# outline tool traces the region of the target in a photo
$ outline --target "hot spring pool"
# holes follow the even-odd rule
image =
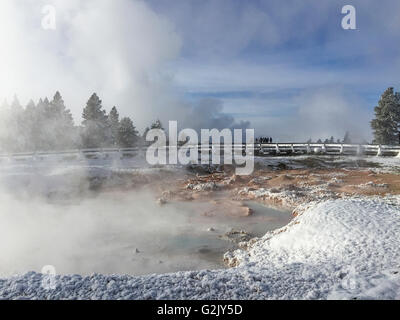
[[[92,273],[141,275],[145,274],[192,270],[223,268],[222,258],[226,250],[237,247],[234,243],[220,238],[231,229],[244,230],[254,236],[263,236],[266,232],[286,225],[292,218],[291,213],[270,208],[254,202],[245,203],[255,212],[250,217],[235,217],[216,214],[210,216],[203,213],[216,208],[212,202],[175,202],[160,206],[154,201],[154,195],[146,192],[121,192],[107,194],[70,204],[51,204],[35,198],[28,203],[9,197],[2,199],[3,207],[0,213],[0,252],[0,276],[7,276],[24,273],[28,271],[40,271],[45,264],[54,266],[58,274],[78,274],[87,275]]]

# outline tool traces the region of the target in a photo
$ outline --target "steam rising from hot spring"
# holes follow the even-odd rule
[[[140,161],[131,160],[123,166],[117,168],[112,160],[89,160],[82,162],[35,161],[20,159],[0,161],[0,278],[33,271],[40,272],[44,266],[53,266],[58,274],[77,274],[88,275],[93,273],[138,275],[191,270],[216,269],[223,267],[223,254],[236,246],[224,236],[232,230],[247,230],[251,235],[258,236],[287,224],[290,219],[290,212],[286,215],[279,212],[266,211],[262,208],[254,208],[252,217],[235,216],[230,213],[232,206],[217,205],[212,201],[172,201],[160,207],[156,200],[160,196],[151,189],[177,180],[185,171],[137,167]],[[204,214],[214,211],[215,215]]]
[[[169,242],[180,231],[189,225],[187,219],[182,213],[172,207],[160,209],[154,200],[154,196],[147,192],[114,193],[84,200],[78,204],[64,205],[49,203],[41,198],[22,199],[3,192],[0,196],[0,276],[7,276],[24,273],[28,271],[40,271],[44,265],[53,265],[59,274],[69,273],[90,274],[94,272],[125,274],[139,274],[169,269],[163,263],[180,264],[184,270],[190,266],[185,266],[185,261],[178,262],[179,258],[163,262],[163,251],[168,252]],[[177,266],[171,266],[172,271]]]
[[[169,120],[176,120],[184,126],[196,129],[205,128],[214,128],[248,127],[249,123],[245,122],[237,123],[233,117],[223,113],[222,101],[214,99],[204,99],[194,104],[189,100],[183,99],[173,80],[174,74],[169,65],[180,59],[183,42],[172,21],[155,11],[145,1],[135,0],[75,0],[63,1],[27,0],[23,1],[4,0],[0,2],[0,39],[4,40],[0,52],[0,105],[5,98],[10,102],[16,93],[24,106],[32,99],[36,102],[41,98],[60,91],[73,115],[77,124],[81,122],[82,109],[90,95],[95,92],[100,96],[106,109],[117,106],[123,116],[132,116],[138,129],[142,131],[158,118],[165,123]],[[43,30],[40,23],[43,17],[40,9],[46,5],[53,5],[57,15],[56,29],[51,31]]]

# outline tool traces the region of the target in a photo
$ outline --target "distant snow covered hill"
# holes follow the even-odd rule
[[[239,250],[226,256],[230,259],[237,259],[240,263],[238,267],[225,270],[186,272],[138,277],[130,276],[114,276],[94,275],[85,278],[77,275],[55,277],[55,290],[46,290],[43,284],[43,276],[36,273],[0,280],[0,297],[11,299],[203,299],[361,299],[367,298],[400,299],[400,196],[386,198],[352,198],[311,204],[286,227],[267,234],[247,251]]]

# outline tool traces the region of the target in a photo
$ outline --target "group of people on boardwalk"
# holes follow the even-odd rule
[[[264,144],[269,144],[273,142],[273,141],[272,137],[259,137],[261,138],[256,138],[255,142],[257,143]]]

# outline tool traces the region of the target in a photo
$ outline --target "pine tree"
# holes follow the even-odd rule
[[[158,120],[151,125],[151,129],[157,129],[164,130],[164,129],[160,120]]]
[[[149,131],[155,129],[165,130],[160,120],[156,120],[158,121],[153,122],[150,127],[146,127],[142,136],[142,143],[147,143],[146,141],[146,137]]]
[[[54,117],[63,121],[68,126],[74,126],[73,118],[70,110],[66,108],[64,101],[59,91],[57,91],[53,99],[49,104],[50,112]]]
[[[64,111],[66,109],[61,95],[58,90],[54,95],[53,99],[50,104],[51,110],[54,115],[60,116]]]
[[[45,99],[43,101],[43,107],[46,114],[48,114],[49,117],[51,113],[50,110],[50,102],[48,98],[46,96]]]
[[[0,108],[0,148],[1,152],[6,152],[10,151],[9,146],[8,135],[9,131],[8,130],[10,119],[10,106],[7,101],[8,100],[4,100]]]
[[[54,99],[50,102],[48,98],[40,99],[37,105],[31,99],[24,109],[19,102],[16,96],[10,108],[6,108],[1,120],[0,126],[5,129],[0,133],[0,140],[1,148],[13,152],[23,152],[42,151],[71,148],[75,146],[77,141],[77,129],[74,124],[72,114],[65,106],[60,93],[56,92]]]
[[[1,106],[0,105],[0,109],[1,111],[5,111],[9,110],[10,107],[7,100],[5,99],[4,99]]]
[[[52,150],[52,138],[53,134],[52,129],[50,123],[50,102],[46,97],[44,100],[40,99],[36,106],[36,130],[35,145],[37,150]]]
[[[118,145],[118,137],[120,124],[119,115],[117,108],[114,106],[110,112],[108,116],[108,120],[111,132],[111,145],[114,146]]]
[[[38,142],[40,127],[36,124],[38,124],[38,118],[36,106],[33,100],[30,100],[24,111],[24,116],[23,116],[26,128],[25,135],[26,133],[25,138],[28,142],[28,144],[30,147],[31,151],[35,151],[38,150]]]
[[[24,110],[22,106],[19,101],[18,97],[15,94],[10,110],[10,114],[7,131],[7,138],[9,145],[11,151],[18,152],[22,152],[27,147],[27,143],[25,138],[26,136],[26,131],[23,114]]]
[[[48,113],[48,117],[50,121],[49,125],[53,131],[53,135],[54,139],[52,145],[52,149],[65,149],[73,147],[76,141],[76,132],[74,123],[72,115],[69,109],[67,109],[60,93],[57,91],[53,99],[49,104]]]
[[[371,126],[373,130],[375,140],[373,142],[380,144],[396,144],[400,142],[400,97],[399,93],[394,93],[394,89],[390,87],[383,93],[379,101],[378,106],[375,107],[375,118],[371,122]]]
[[[17,113],[22,112],[23,110],[23,108],[19,101],[18,97],[15,94],[14,97],[13,101],[11,105],[11,108],[12,112]]]
[[[351,144],[351,141],[350,134],[347,130],[343,139],[342,143],[349,144]]]
[[[143,136],[142,136],[145,141],[147,135],[150,130],[150,128],[148,127],[146,127],[143,133]]]
[[[25,106],[25,111],[28,112],[35,113],[36,111],[36,106],[33,100],[31,99],[28,103],[26,107]]]
[[[96,148],[101,147],[107,144],[108,133],[107,131],[109,127],[105,110],[103,110],[102,102],[99,98],[95,92],[88,101],[86,106],[83,111],[83,129],[82,138],[83,146],[87,148]]]
[[[120,122],[118,134],[118,145],[123,148],[127,148],[132,147],[137,143],[139,136],[138,137],[138,132],[133,124],[132,120],[131,119],[126,117],[127,118],[123,118]]]

